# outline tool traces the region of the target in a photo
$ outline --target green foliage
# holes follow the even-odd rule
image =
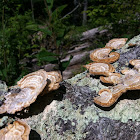
[[[35,52],[39,52],[36,56],[40,65],[48,63],[57,63],[61,71],[65,70],[69,64],[72,57],[67,62],[61,62],[61,61],[68,46],[70,46],[79,40],[81,33],[92,28],[96,27],[103,26],[109,29],[114,37],[126,37],[130,38],[140,32],[140,22],[139,18],[140,14],[140,10],[139,5],[140,5],[140,1],[134,0],[112,0],[88,0],[88,10],[86,11],[88,18],[88,24],[85,26],[80,25],[82,22],[83,1],[80,0],[80,5],[78,9],[70,14],[66,18],[62,18],[75,8],[75,5],[69,1],[59,0],[23,0],[25,1],[14,0],[10,1],[6,0],[2,0],[0,3],[1,12],[0,10],[0,16],[2,20],[0,23],[0,79],[6,81],[10,86],[18,79],[25,75],[28,71],[29,64],[23,61],[26,58],[32,59],[31,54]],[[100,47],[104,45],[103,39],[98,38],[96,44],[98,44]]]
[[[30,53],[29,52],[31,47],[29,44],[29,40],[28,38],[30,33],[29,32],[26,28],[26,24],[30,22],[31,22],[30,17],[30,12],[27,12],[23,15],[18,15],[16,14],[18,11],[15,12],[15,16],[13,16],[9,18],[5,12],[5,9],[8,9],[8,6],[7,8],[5,4],[3,7],[3,11],[2,16],[3,17],[2,22],[1,30],[0,35],[0,79],[6,81],[9,85],[13,84],[16,79],[22,74],[20,73],[25,73],[28,71],[25,69],[25,65],[24,63],[24,68],[22,64],[20,64],[20,60],[24,58],[24,54]]]
[[[57,57],[58,56],[60,56],[51,52],[49,52],[44,48],[42,49],[41,50],[36,56],[39,62],[39,63],[47,61],[46,62],[54,63],[57,63],[58,62]]]
[[[27,64],[21,61],[26,57],[31,58],[30,54],[32,53],[33,49],[40,49],[44,41],[47,40],[47,42],[45,46],[47,49],[52,49],[57,51],[55,53],[51,53],[51,52],[46,50],[45,48],[40,50],[38,54],[36,56],[40,64],[45,62],[50,63],[57,63],[61,64],[60,69],[64,70],[68,65],[69,61],[67,62],[61,63],[60,60],[60,47],[62,47],[64,37],[69,30],[67,26],[62,22],[61,18],[61,14],[64,9],[68,5],[63,5],[59,6],[54,9],[53,8],[54,4],[54,0],[42,0],[40,1],[36,0],[32,0],[33,4],[37,3],[41,3],[43,2],[45,6],[43,9],[39,9],[39,11],[45,10],[46,16],[45,22],[40,21],[44,24],[39,24],[32,21],[31,13],[33,14],[33,10],[32,12],[23,11],[22,7],[24,6],[24,2],[20,2],[16,0],[12,2],[11,1],[3,0],[3,1],[0,6],[2,10],[0,14],[2,18],[2,22],[0,23],[1,27],[0,38],[0,79],[5,81],[10,85],[12,84],[28,72],[28,69],[26,68]],[[29,2],[25,0],[26,5]],[[12,7],[13,5],[14,9],[10,7]]]
[[[68,6],[66,5],[62,5],[55,8],[54,7],[54,1],[52,0],[43,0],[44,4],[45,7],[41,10],[45,12],[45,20],[37,20],[36,24],[31,24],[27,26],[28,29],[37,32],[35,33],[40,32],[42,33],[42,37],[40,41],[38,38],[35,38],[33,39],[34,41],[33,45],[37,45],[41,47],[45,47],[47,49],[55,51],[55,53],[59,54],[60,52],[60,47],[62,51],[63,50],[62,48],[64,43],[66,34],[70,31],[71,27],[72,26],[67,26],[65,23],[65,19],[62,19],[62,14],[63,10]],[[45,44],[42,42],[46,42]]]
[[[73,57],[74,56],[70,56],[69,60],[68,61],[64,61],[62,62],[60,58],[61,58],[60,54],[56,54],[51,52],[49,52],[44,48],[42,49],[41,50],[36,56],[38,60],[39,64],[40,65],[44,63],[44,62],[56,64],[59,64],[59,70],[62,72],[67,68],[70,63],[70,62]]]
[[[92,4],[88,9],[87,12],[89,19],[89,23],[93,23],[93,27],[104,26],[109,27],[113,33],[114,34],[116,34],[116,36],[120,36],[127,33],[136,34],[140,31],[137,30],[140,29],[139,23],[140,24],[139,18],[138,16],[140,12],[140,7],[139,9],[140,2],[135,0],[131,1],[133,0],[128,1],[126,0],[120,0],[114,1],[110,0],[106,1],[102,0],[91,0]]]
[[[38,30],[43,32],[45,36],[44,35],[45,40],[47,38],[48,41],[47,48],[50,49],[52,48],[57,50],[56,51],[59,55],[59,50],[60,44],[61,46],[64,38],[64,37],[69,30],[69,28],[65,25],[63,23],[61,19],[61,14],[64,9],[68,5],[64,5],[60,6],[53,10],[53,0],[46,0],[46,1],[44,0],[46,12],[46,20],[43,26],[44,27],[46,28],[38,28],[40,29]]]
[[[62,52],[60,52],[60,47],[62,51],[62,47],[65,35],[68,33],[69,29],[69,27],[64,24],[62,19],[61,18],[61,14],[63,10],[68,6],[66,5],[64,5],[60,6],[53,10],[53,0],[44,0],[45,7],[46,13],[46,19],[44,24],[42,25],[38,25],[38,29],[37,30],[42,32],[44,36],[42,37],[45,39],[47,39],[47,46],[43,46],[46,48],[41,49],[39,53],[36,56],[39,62],[39,66],[40,65],[45,62],[48,63],[55,63],[59,65],[59,69],[61,72],[65,70],[68,66],[72,57],[72,55],[69,60],[64,62],[61,62],[61,58]],[[53,50],[56,52],[54,53],[50,52],[45,49]]]
[[[61,72],[65,70],[69,65],[71,60],[73,57],[72,55],[71,55],[68,61],[64,61],[60,63],[59,68]]]

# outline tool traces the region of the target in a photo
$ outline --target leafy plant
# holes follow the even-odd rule
[[[47,62],[53,63],[57,63],[58,62],[57,57],[58,56],[60,56],[51,52],[49,52],[44,48],[41,49],[41,50],[36,56],[39,62],[39,64],[46,61]]]
[[[92,23],[93,27],[104,26],[109,28],[112,32],[114,37],[118,36],[123,37],[123,34],[129,33],[130,34],[135,35],[139,32],[140,24],[138,13],[140,13],[140,9],[138,8],[140,3],[138,1],[134,0],[126,1],[128,0],[122,0],[114,1],[110,0],[106,1],[102,0],[91,0],[92,4],[88,9],[87,12],[89,19],[89,23]]]
[[[40,65],[45,62],[54,64],[58,64],[58,68],[61,72],[62,75],[63,73],[63,71],[67,68],[70,63],[70,62],[73,57],[74,56],[70,56],[69,60],[67,61],[61,61],[61,55],[60,54],[56,54],[51,52],[49,52],[44,48],[42,49],[41,50],[36,56],[38,60],[39,64]]]
[[[30,17],[30,12],[27,12],[23,15],[18,15],[18,7],[16,10],[14,14],[16,15],[8,18],[6,11],[8,8],[8,7],[4,2],[5,6],[4,4],[2,8],[3,10],[2,15],[2,19],[0,37],[0,79],[6,81],[8,85],[10,85],[14,83],[14,82],[18,77],[20,75],[23,73],[26,73],[27,71],[25,68],[25,64],[20,64],[20,60],[24,58],[24,54],[29,53],[31,46],[29,45],[29,41],[28,37],[30,34],[26,28],[25,28],[27,23],[30,22],[31,22]]]
[[[60,6],[53,10],[53,6],[54,2],[53,0],[44,0],[46,14],[46,18],[45,22],[41,25],[38,24],[36,32],[42,32],[44,40],[47,40],[45,46],[41,46],[42,48],[36,56],[39,62],[39,65],[43,64],[45,62],[50,63],[54,63],[58,64],[59,70],[62,72],[67,68],[69,64],[71,59],[72,59],[72,55],[69,60],[64,62],[61,62],[62,56],[64,54],[63,49],[63,44],[65,35],[67,34],[70,28],[64,24],[61,18],[61,14],[64,9],[68,5],[64,5]],[[40,43],[37,41],[37,39],[35,43],[39,43],[41,45],[43,40]],[[36,25],[33,25],[33,29],[35,29],[34,26]],[[30,29],[32,30],[31,27]],[[47,51],[48,50],[50,51]]]
[[[44,22],[41,21],[41,23],[28,25],[28,29],[33,30],[37,32],[42,32],[43,36],[43,40],[40,42],[37,38],[34,42],[34,44],[39,44],[37,45],[47,48],[45,49],[50,49],[54,51],[59,54],[60,48],[62,48],[65,35],[69,32],[70,28],[63,23],[63,20],[65,19],[61,19],[61,15],[63,10],[68,6],[66,5],[59,6],[53,10],[54,2],[53,0],[43,0],[45,5],[44,12],[46,13],[45,18],[46,18]],[[45,44],[41,43],[44,42],[45,42]]]

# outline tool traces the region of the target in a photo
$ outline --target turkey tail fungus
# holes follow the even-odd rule
[[[14,114],[15,112],[20,111],[24,108],[25,108],[31,105],[36,100],[37,96],[41,94],[43,90],[46,86],[47,85],[46,93],[52,90],[55,90],[59,88],[59,83],[62,79],[61,74],[58,72],[52,71],[54,72],[46,72],[46,71],[42,69],[35,72],[29,74],[25,76],[19,81],[18,81],[16,86],[15,87],[15,88],[19,87],[20,89],[19,93],[13,93],[9,92],[5,97],[5,101],[4,102],[0,107],[0,114],[4,113],[6,112],[10,114]],[[49,80],[51,81],[47,82],[49,78]]]
[[[20,120],[15,121],[13,124],[8,124],[8,126],[0,130],[0,139],[3,140],[29,140],[30,129],[29,125],[24,122]]]

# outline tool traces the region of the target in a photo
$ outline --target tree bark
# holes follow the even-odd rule
[[[34,17],[34,9],[33,0],[31,0],[31,6],[32,12],[32,16],[33,22],[35,20]]]
[[[86,13],[88,5],[88,0],[84,0],[84,5],[83,18],[83,23],[82,21],[83,26],[87,24],[87,13]]]

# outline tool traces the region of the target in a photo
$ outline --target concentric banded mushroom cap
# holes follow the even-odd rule
[[[138,70],[140,73],[140,59],[133,59],[135,60],[130,60],[129,63],[134,66],[134,68]]]
[[[112,100],[112,94],[110,90],[108,89],[104,89],[100,90],[98,94],[101,95],[94,98],[94,102],[99,105],[105,107],[109,107],[110,106],[110,102],[114,102]]]
[[[113,49],[119,49],[125,45],[127,40],[127,38],[115,38],[117,39],[113,39],[108,42],[105,47],[109,47]]]
[[[41,69],[42,70],[39,70],[35,72],[33,72],[25,76],[19,81],[18,80],[17,85],[21,88],[29,88],[41,90],[39,91],[40,93],[45,86],[46,86],[47,82],[46,83],[47,77],[47,72],[45,70]]]
[[[125,89],[130,90],[136,90],[140,89],[140,73],[138,74],[136,74],[132,76],[129,78],[125,77],[127,78],[125,79],[123,84],[128,87]]]
[[[132,76],[136,74],[138,72],[132,69],[123,69],[125,70],[121,70],[121,73],[125,75],[129,75]]]
[[[95,63],[90,63],[89,65],[85,65],[85,67],[87,67],[89,71],[90,74],[97,75],[102,75],[109,76],[110,71],[111,72],[114,72],[115,71],[114,67],[110,64],[106,63],[99,63],[93,62]]]
[[[116,95],[116,94],[120,96],[122,95],[122,93],[126,92],[126,90],[127,86],[121,83],[121,84],[116,85],[114,86],[110,89],[113,94]]]
[[[104,77],[102,76],[101,75],[100,80],[104,83],[116,84],[120,83],[120,81],[121,75],[118,73],[110,73],[108,77]]]
[[[101,95],[94,98],[94,102],[99,105],[105,107],[109,107],[114,104],[121,95],[125,92],[126,92],[126,88],[123,84],[119,84],[115,86],[111,89],[101,89],[98,94]]]
[[[40,70],[29,74],[25,76],[19,81],[17,83],[18,85],[21,89],[22,90],[18,92],[20,93],[10,93],[5,96],[5,100],[1,107],[0,108],[0,114],[7,112],[8,113],[13,114],[17,111],[21,111],[24,108],[28,106],[35,101],[37,97],[42,91],[45,87],[47,83],[47,72],[43,70]]]
[[[113,50],[111,48],[107,47],[103,48],[97,49],[90,54],[90,58],[92,61],[99,62],[108,63],[112,63],[118,60],[120,56],[120,54],[116,52],[109,53]]]
[[[20,120],[15,121],[13,124],[10,124],[6,127],[0,130],[0,139],[3,140],[29,140],[29,137],[30,129],[29,125],[24,122]]]
[[[59,88],[59,83],[62,79],[61,74],[58,72],[47,72],[44,70],[40,70],[29,74],[25,76],[19,81],[17,83],[19,88],[20,86],[21,90],[19,93],[10,93],[5,96],[5,100],[6,99],[0,108],[0,114],[7,112],[8,113],[13,114],[18,111],[20,111],[24,108],[30,106],[31,103],[35,102],[35,101],[37,97],[43,90],[46,86],[47,83],[47,91],[54,90],[58,88]],[[47,81],[48,81],[47,79],[51,80],[49,82],[48,84]]]
[[[53,72],[47,72],[47,77],[50,81],[50,84],[48,81],[47,87],[48,87],[47,91],[50,91],[55,90],[59,88],[59,84],[62,80],[62,76],[61,76],[60,72],[56,71],[51,71]]]

